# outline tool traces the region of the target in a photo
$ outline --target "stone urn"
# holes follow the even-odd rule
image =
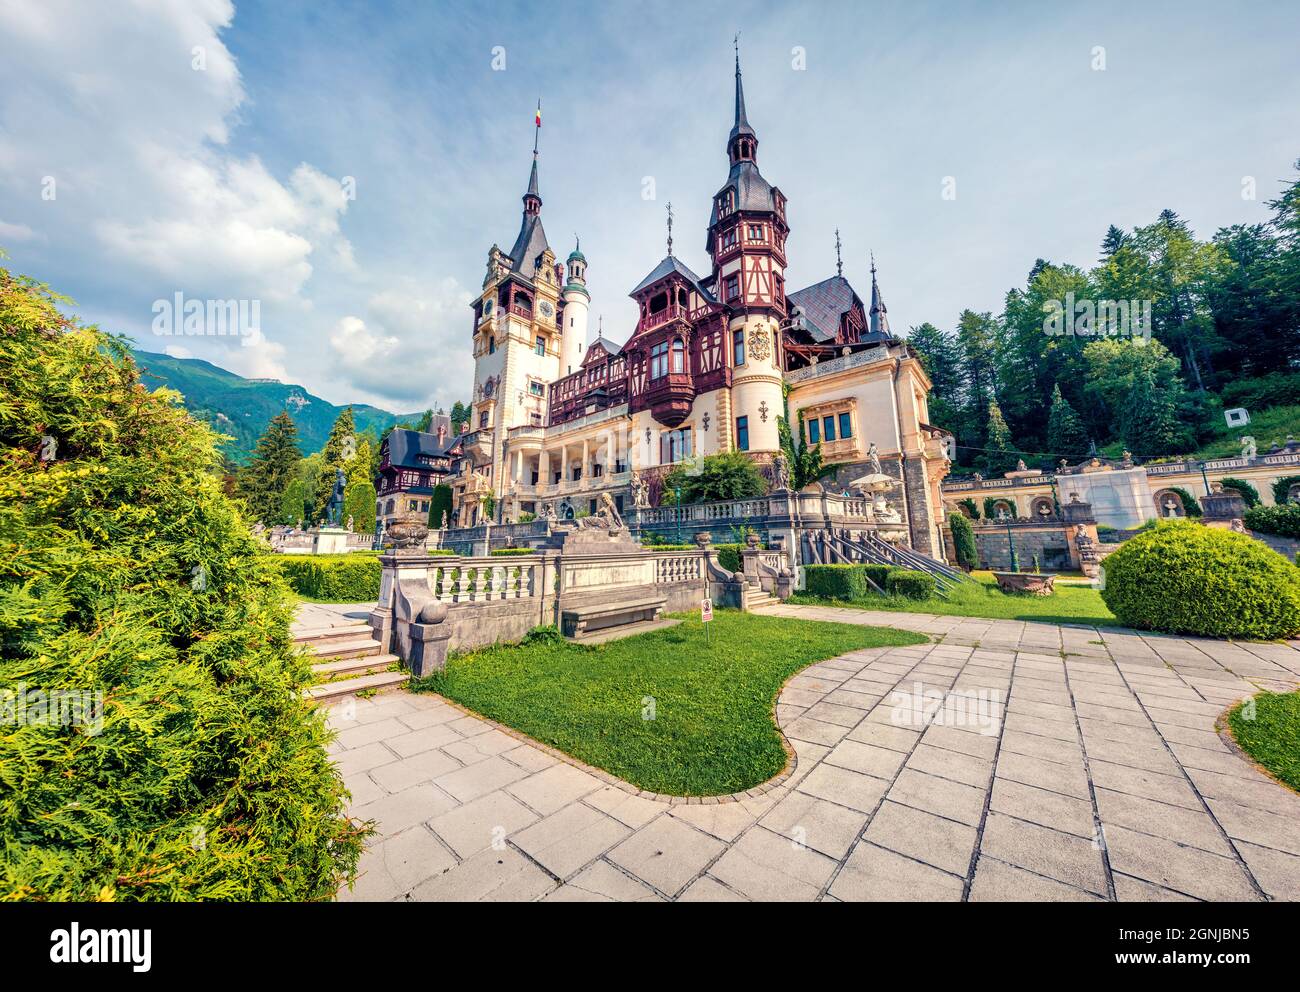
[[[386,536],[392,540],[397,551],[411,552],[423,549],[429,533],[427,518],[417,513],[407,513],[399,516],[387,527]]]
[[[752,532],[746,536],[746,544],[751,549],[757,549],[761,542],[760,536],[756,533]]]
[[[1038,596],[1050,596],[1054,594],[1054,583],[1056,575],[1052,573],[1034,573],[995,571],[993,573],[1000,588],[1004,592]]]
[[[711,532],[705,531],[700,531],[695,534],[694,538],[695,542],[700,549],[705,549],[711,546],[712,542],[712,537]]]

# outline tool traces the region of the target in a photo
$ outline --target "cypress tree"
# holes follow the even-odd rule
[[[995,400],[991,400],[988,405],[988,420],[983,461],[988,474],[1001,474],[1013,469],[1018,456],[1010,431]]]

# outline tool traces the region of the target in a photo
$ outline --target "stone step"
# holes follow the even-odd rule
[[[323,660],[339,660],[347,658],[355,658],[371,656],[379,654],[381,650],[381,644],[372,638],[368,637],[348,640],[334,640],[321,643],[309,643],[315,656]]]
[[[371,636],[371,629],[368,624],[363,621],[357,621],[353,623],[324,627],[302,628],[293,632],[293,640],[298,644],[309,643],[314,644],[340,640],[354,639]]]
[[[349,658],[313,664],[312,671],[324,678],[345,674],[369,674],[386,669],[390,665],[400,660],[393,654],[378,654],[353,658]]]
[[[380,692],[400,688],[406,685],[409,679],[409,673],[405,671],[398,672],[383,672],[359,676],[355,678],[320,684],[306,690],[306,696],[312,701],[328,705],[356,695],[358,692],[369,690]]]

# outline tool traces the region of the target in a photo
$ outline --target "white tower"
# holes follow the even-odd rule
[[[575,242],[575,249],[567,258],[567,281],[562,291],[563,315],[560,374],[565,376],[577,372],[585,354],[587,342],[590,295],[585,285],[585,271],[587,262],[580,250],[580,244]]]

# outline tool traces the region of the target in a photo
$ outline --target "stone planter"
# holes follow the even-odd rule
[[[1052,574],[995,571],[993,573],[1001,590],[1005,592],[1038,596],[1049,596],[1054,594],[1054,582],[1056,575]]]

